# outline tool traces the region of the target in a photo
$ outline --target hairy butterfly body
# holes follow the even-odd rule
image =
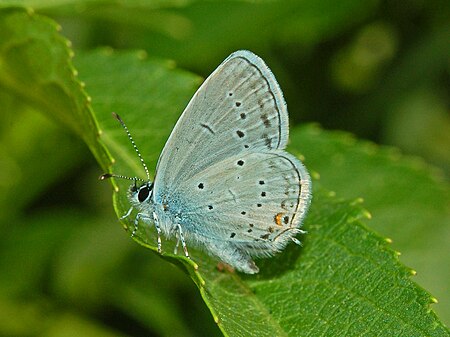
[[[311,198],[311,181],[306,169],[299,160],[284,150],[288,140],[288,113],[281,90],[272,73],[259,57],[248,51],[237,51],[229,56],[205,81],[191,100],[176,124],[159,158],[154,183],[150,182],[148,171],[133,141],[132,142],[146,170],[148,180],[137,186],[137,178],[128,178],[136,181],[129,189],[129,197],[132,207],[124,217],[129,216],[134,207],[138,211],[135,221],[135,232],[139,222],[153,223],[158,233],[158,250],[161,251],[161,235],[177,238],[188,257],[188,245],[195,245],[242,272],[253,274],[259,271],[251,257],[269,257],[282,250],[290,241],[299,242],[295,237],[301,231],[300,227],[308,209]],[[124,176],[105,174],[103,178]],[[131,136],[120,118],[116,115],[126,130],[131,140]]]

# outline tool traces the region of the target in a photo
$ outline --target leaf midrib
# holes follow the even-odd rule
[[[238,275],[234,272],[226,274],[226,275],[231,277],[234,282],[242,291],[245,295],[246,300],[252,301],[255,305],[254,307],[257,308],[262,315],[267,318],[267,320],[271,326],[275,328],[276,331],[278,331],[277,336],[283,336],[288,337],[287,332],[280,326],[278,322],[254,293],[249,286],[246,285]],[[222,275],[214,279],[211,283],[216,286],[226,291],[220,286],[220,282],[227,276]],[[222,332],[227,335],[226,331],[221,328]],[[222,326],[219,321],[219,326]]]

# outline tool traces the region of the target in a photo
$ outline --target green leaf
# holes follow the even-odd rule
[[[29,6],[50,16],[69,20],[68,34],[71,34],[73,24],[80,25],[71,39],[85,43],[79,31],[85,31],[93,21],[97,30],[88,35],[107,40],[111,45],[129,48],[143,48],[151,51],[155,55],[166,57],[167,55],[181,63],[190,67],[213,67],[215,62],[235,49],[244,48],[256,51],[266,50],[269,55],[274,47],[281,49],[290,44],[301,45],[304,53],[310,51],[310,46],[324,41],[343,32],[376,14],[379,6],[379,0],[364,1],[350,0],[332,1],[328,0],[314,1],[233,0],[223,1],[192,0],[188,1],[170,0],[165,1],[157,0],[148,1],[136,0],[125,1],[85,0],[7,0],[4,5],[14,5]]]
[[[386,324],[376,323],[377,331],[389,335],[403,334],[410,335],[433,334],[435,318],[427,312],[431,297],[408,280],[412,272],[398,264],[395,253],[386,249],[384,240],[367,231],[358,219],[367,213],[355,205],[334,200],[324,192],[315,196],[312,209],[306,224],[309,233],[305,238],[305,248],[300,251],[294,247],[289,247],[285,253],[271,260],[259,261],[263,271],[255,277],[217,272],[217,262],[198,252],[192,254],[200,268],[194,271],[189,260],[164,253],[165,258],[187,269],[196,282],[222,330],[228,335],[247,335],[253,331],[260,335],[296,335],[305,331],[317,335],[338,334],[343,330],[349,335],[359,335],[376,327],[371,324],[374,316]],[[102,135],[110,134],[104,143],[117,150],[112,152],[117,161],[113,169],[118,173],[143,175],[142,168],[122,130],[107,112],[115,106],[129,126],[144,157],[149,157],[152,168],[162,145],[152,132],[157,122],[169,133],[168,121],[173,124],[183,105],[191,94],[196,80],[177,70],[165,70],[165,80],[160,77],[154,61],[140,61],[135,55],[123,54],[92,53],[76,59],[80,72],[88,74],[86,78],[87,88],[93,97],[101,96],[100,105],[93,102],[95,111],[104,111],[105,119],[99,117],[100,124],[106,125]],[[141,243],[155,250],[155,232],[150,228],[140,234]],[[125,214],[128,205],[124,193],[119,190],[116,201],[120,214]],[[182,89],[178,85],[182,77],[189,85]],[[349,323],[356,315],[360,315],[357,325]],[[122,111],[126,105],[133,113],[128,119],[128,113]],[[164,112],[168,112],[166,120],[157,120]],[[155,92],[153,82],[157,83],[161,92]],[[171,252],[171,246],[165,243],[165,252]],[[161,105],[169,101],[168,106],[154,106],[157,100]],[[282,312],[294,312],[284,319]],[[325,314],[328,309],[334,313],[330,318]],[[348,310],[345,303],[351,303],[352,310]],[[404,309],[399,311],[399,303],[404,303]],[[93,64],[97,64],[95,73],[91,69]],[[130,221],[127,225],[131,230],[134,224]],[[296,130],[296,134],[302,134],[306,131]],[[180,95],[183,89],[188,95]],[[322,318],[328,322],[319,323]]]
[[[397,149],[384,147],[365,141],[358,141],[352,136],[343,132],[323,132],[316,127],[312,126],[301,132],[291,132],[291,143],[293,148],[298,148],[307,159],[308,168],[320,173],[320,182],[341,196],[348,198],[363,196],[365,205],[372,215],[372,219],[368,224],[383,235],[393,239],[393,247],[402,253],[401,260],[408,265],[413,266],[417,273],[417,281],[433,293],[440,301],[437,305],[445,318],[450,316],[449,306],[444,302],[450,292],[450,269],[443,267],[450,265],[450,256],[447,249],[449,237],[448,230],[450,222],[448,209],[450,204],[449,186],[442,173],[431,168],[418,158],[401,156]]]
[[[58,32],[59,26],[49,19],[35,15],[30,11],[10,9],[2,9],[0,19],[0,82],[2,87],[31,106],[35,107],[68,127],[85,141],[96,158],[102,164],[110,163],[110,158],[102,144],[98,140],[98,128],[90,107],[90,99],[82,88],[83,83],[76,79],[77,72],[70,63],[74,52],[69,48],[70,42],[62,37]]]
[[[303,237],[304,247],[289,246],[283,253],[271,259],[258,261],[261,271],[258,275],[252,276],[217,270],[217,262],[199,251],[191,250],[193,261],[171,254],[171,243],[164,242],[163,258],[178,265],[193,278],[219,326],[226,335],[235,336],[256,335],[260,336],[337,335],[353,336],[370,335],[444,336],[449,334],[430,309],[431,296],[410,280],[411,271],[399,264],[395,252],[387,248],[384,240],[366,228],[362,221],[369,214],[359,205],[359,199],[343,200],[335,197],[318,181],[314,181],[314,197],[310,213],[305,223],[308,234]],[[81,77],[86,83],[86,89],[92,97],[92,106],[98,119],[99,132],[86,95],[74,76],[69,51],[64,40],[56,33],[54,24],[32,13],[12,11],[0,11],[0,84],[75,130],[88,144],[103,168],[110,167],[110,158],[114,158],[113,172],[129,175],[143,175],[142,167],[123,131],[110,116],[111,109],[121,114],[133,134],[144,157],[152,167],[176,119],[199,83],[199,78],[174,68],[170,63],[148,60],[141,53],[116,53],[105,51],[79,55],[75,61]],[[126,200],[126,183],[117,181],[114,205],[119,215],[124,214],[129,206]],[[154,229],[141,226],[137,238],[138,242],[156,251]],[[292,130],[295,137],[308,134],[308,128]],[[61,109],[56,109],[44,100],[50,95]],[[291,151],[298,153],[305,149],[294,141]],[[105,143],[112,157],[102,153]],[[327,138],[327,133],[319,130],[318,137]],[[134,226],[131,220],[124,224],[129,229]],[[314,152],[316,148],[313,142],[308,151]],[[44,55],[48,57],[34,58],[35,53]],[[31,73],[22,70],[31,68]]]

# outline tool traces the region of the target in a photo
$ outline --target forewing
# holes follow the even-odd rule
[[[175,199],[180,201],[179,205],[182,210],[181,224],[190,232],[203,237],[203,241],[226,241],[245,251],[251,256],[272,255],[283,248],[289,242],[291,237],[298,233],[298,229],[304,217],[310,202],[311,185],[309,176],[303,165],[293,156],[281,150],[275,150],[258,153],[236,155],[221,161],[191,178],[189,182],[183,185],[178,191]]]
[[[207,78],[191,100],[175,126],[163,150],[158,163],[155,181],[155,195],[171,195],[178,186],[206,168],[232,156],[244,153],[251,153],[285,148],[288,137],[288,117],[285,103],[281,90],[272,73],[259,57],[248,51],[239,51],[232,54]]]

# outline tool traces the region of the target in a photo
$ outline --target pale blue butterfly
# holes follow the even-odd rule
[[[282,92],[271,71],[261,59],[251,52],[243,50],[231,54],[205,81],[195,94],[176,124],[159,158],[154,183],[150,181],[149,172],[126,126],[119,116],[115,115],[125,129],[146,171],[148,181],[137,178],[128,178],[135,181],[128,193],[132,206],[123,218],[127,217],[136,209],[134,236],[140,221],[149,224],[153,223],[157,232],[158,251],[161,252],[161,235],[177,238],[188,258],[188,244],[202,248],[208,253],[240,271],[251,274],[260,271],[251,257],[269,257],[284,249],[290,241],[300,244],[295,235],[303,232],[300,228],[310,204],[311,196],[311,182],[308,172],[298,159],[285,151],[288,139],[288,113]],[[102,179],[113,177],[127,178],[119,175],[105,174]],[[139,187],[136,181],[143,181]]]

